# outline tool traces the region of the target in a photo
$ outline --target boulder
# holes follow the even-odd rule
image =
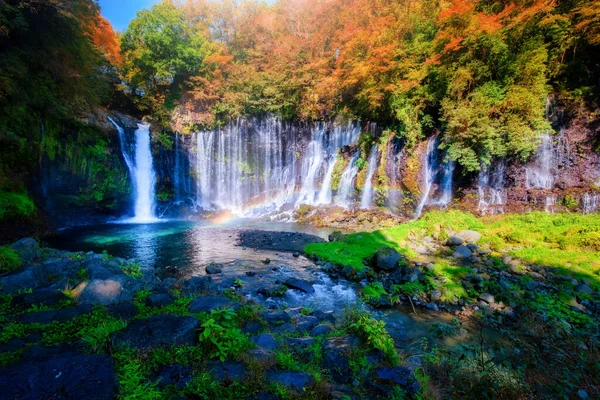
[[[141,286],[141,282],[123,275],[118,275],[108,279],[95,279],[90,281],[83,289],[77,298],[78,304],[108,305],[133,301],[134,294]]]
[[[585,294],[589,294],[589,295],[593,294],[593,289],[587,285],[585,284],[579,284],[581,285],[577,285],[574,289],[576,293]]]
[[[375,269],[382,271],[391,271],[395,270],[398,266],[398,264],[402,257],[395,249],[389,248],[382,248],[377,250],[374,256],[373,261],[373,265]]]
[[[319,324],[319,319],[313,316],[301,316],[296,318],[296,322],[298,330],[302,332],[307,332]]]
[[[351,350],[359,346],[361,341],[358,337],[351,335],[346,336],[330,338],[323,341],[323,356],[322,361],[325,368],[330,371],[331,374],[334,381],[338,383],[345,383],[351,378],[352,374],[348,357]]]
[[[138,310],[136,306],[131,303],[122,303],[118,304],[109,305],[107,308],[108,313],[115,318],[119,318],[125,321],[129,321],[138,314]]]
[[[259,312],[259,316],[270,324],[279,324],[289,322],[292,320],[289,314],[282,310],[264,310]]]
[[[217,296],[212,296],[201,296],[197,298],[190,303],[188,307],[189,311],[193,313],[204,312],[209,313],[214,310],[220,308],[232,308],[236,309],[240,307],[240,304],[233,301],[225,297]]]
[[[472,254],[471,250],[465,246],[461,245],[456,248],[456,249],[453,254],[454,257],[463,259],[470,258]]]
[[[48,359],[22,362],[0,370],[0,386],[2,390],[0,397],[8,399],[93,399],[99,400],[116,398],[118,390],[117,380],[112,359],[109,355],[99,354],[88,355],[77,353],[59,353]]]
[[[207,274],[217,274],[222,273],[222,270],[219,265],[212,263],[206,267],[205,270]]]
[[[272,334],[262,334],[260,335],[251,337],[250,340],[257,346],[269,351],[273,351],[281,345],[279,343]]]
[[[134,320],[124,329],[111,335],[113,341],[116,345],[129,346],[138,349],[142,349],[146,350],[158,347],[185,346],[192,346],[196,344],[198,340],[198,331],[200,324],[197,319],[190,317],[181,317],[173,315],[160,315],[142,319]]]
[[[407,394],[412,396],[421,390],[421,386],[414,376],[413,371],[401,366],[397,366],[392,368],[381,368],[375,371],[375,378],[378,380],[387,384],[394,384],[398,385],[405,390]]]
[[[50,288],[45,288],[43,289],[35,290],[31,293],[27,293],[16,297],[13,301],[20,303],[27,308],[34,306],[40,306],[42,305],[50,307],[55,307],[68,298],[66,295],[59,290]]]
[[[250,322],[246,323],[242,329],[243,334],[250,334],[254,335],[260,332],[263,328],[262,324],[260,322],[256,321],[248,321]]]
[[[227,361],[223,362],[219,361],[209,361],[208,366],[209,372],[217,382],[230,382],[239,381],[245,378],[247,373],[247,369],[243,363],[235,361]]]
[[[312,285],[312,284],[307,281],[293,278],[292,279],[288,279],[284,284],[289,288],[294,289],[301,291],[305,293],[312,294],[316,291],[315,290]]]
[[[329,242],[343,241],[344,235],[339,231],[334,231],[333,233],[329,234],[328,238]]]
[[[210,276],[196,276],[184,281],[182,292],[182,295],[187,296],[196,296],[202,294],[213,293],[216,289],[216,285],[213,280]]]
[[[42,257],[42,253],[40,248],[36,240],[32,238],[24,238],[12,244],[11,246],[19,255],[22,265],[29,265],[34,262],[38,260]]]
[[[308,386],[314,383],[314,380],[312,376],[306,373],[297,371],[285,371],[281,372],[272,372],[267,374],[267,382],[281,385],[294,390],[301,391],[305,389]]]
[[[315,336],[319,336],[328,334],[334,331],[334,327],[329,324],[320,324],[311,330],[310,335],[314,337]]]
[[[31,288],[35,289],[40,287],[49,283],[49,278],[47,270],[33,266],[6,276],[0,277],[0,292],[7,294],[15,294],[22,290],[26,290]]]
[[[151,293],[146,299],[146,304],[151,307],[161,307],[166,306],[172,304],[174,300],[174,296],[173,296],[168,293],[160,292],[162,293]]]
[[[494,296],[488,293],[482,293],[479,295],[479,299],[489,304],[493,304],[495,301],[495,300]]]
[[[256,292],[266,297],[283,297],[287,291],[287,287],[283,285],[269,285],[271,286],[266,286],[261,288]]]
[[[457,246],[462,245],[465,241],[465,240],[462,236],[454,235],[447,240],[446,244],[449,246]]]
[[[301,338],[286,338],[285,340],[285,344],[293,350],[298,352],[300,351],[304,351],[315,343],[315,340],[311,337],[303,337]]]
[[[471,230],[465,230],[458,233],[458,236],[462,238],[469,243],[476,243],[480,240],[482,235],[479,232]]]
[[[49,310],[22,314],[16,319],[21,323],[27,324],[34,323],[43,324],[41,325],[49,324],[53,322],[66,322],[80,315],[86,314],[92,311],[93,306],[89,305],[82,305],[77,307],[59,310]]]

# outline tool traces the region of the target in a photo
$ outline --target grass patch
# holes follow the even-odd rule
[[[4,191],[0,191],[0,221],[10,217],[29,217],[34,211],[35,207],[31,198],[26,193],[20,193]]]
[[[409,257],[417,256],[407,246],[408,238],[432,236],[442,240],[448,237],[449,233],[469,229],[475,230],[483,234],[479,244],[495,251],[506,250],[510,254],[527,262],[557,268],[558,272],[589,279],[596,288],[600,290],[600,219],[595,215],[530,213],[490,216],[479,218],[467,213],[453,210],[449,211],[433,211],[424,215],[420,220],[369,233],[357,233],[345,236],[340,242],[308,244],[305,250],[307,254],[316,256],[323,260],[344,266],[349,266],[362,271],[364,267],[364,260],[370,259],[378,248],[391,247]],[[458,297],[466,297],[460,288],[454,284],[464,271],[459,267],[444,264],[438,266],[439,274],[448,279],[449,293]]]
[[[10,247],[6,246],[0,246],[0,274],[11,272],[17,269],[21,266],[21,261],[19,255],[16,250]]]

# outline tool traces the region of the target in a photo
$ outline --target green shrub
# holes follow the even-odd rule
[[[382,351],[385,357],[391,364],[398,364],[398,355],[395,348],[395,344],[393,339],[385,328],[385,322],[376,320],[367,313],[362,313],[357,316],[355,321],[349,325],[349,330],[353,331],[367,342],[368,345],[375,349]]]
[[[238,355],[251,347],[251,343],[246,335],[235,325],[236,317],[235,312],[229,308],[222,310],[215,310],[211,312],[210,317],[202,326],[203,330],[200,336],[200,341],[206,345],[210,358],[217,358],[223,361],[230,357]]]
[[[0,274],[11,272],[17,269],[21,266],[21,261],[19,255],[15,250],[10,247],[6,246],[0,246]]]
[[[33,201],[27,194],[3,191],[0,191],[0,221],[10,217],[29,217],[34,211],[35,207]]]

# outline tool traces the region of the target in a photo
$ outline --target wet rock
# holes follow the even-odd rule
[[[574,289],[576,293],[585,294],[589,294],[589,295],[593,294],[593,289],[588,286],[584,284],[579,284],[581,285],[577,285]]]
[[[373,262],[373,266],[378,270],[385,271],[391,271],[397,268],[399,263],[403,258],[395,249],[389,248],[382,248],[377,250],[374,256]]]
[[[274,355],[273,351],[270,351],[260,347],[256,347],[247,352],[252,358],[258,361],[263,362],[271,360],[274,356]]]
[[[35,289],[40,287],[49,283],[49,278],[45,269],[40,268],[33,266],[6,276],[0,277],[0,292],[8,294],[14,294],[20,291],[32,288]]]
[[[328,311],[317,310],[312,313],[312,316],[316,317],[318,320],[323,321],[329,321],[330,323],[335,325],[337,320],[332,310]]]
[[[328,238],[329,242],[331,242],[342,241],[344,236],[340,231],[334,231],[333,233],[329,234]]]
[[[303,252],[306,244],[313,243],[320,243],[325,241],[318,236],[297,232],[284,232],[270,231],[246,230],[239,233],[239,244],[250,248],[270,250],[296,252]]]
[[[212,263],[206,267],[205,270],[207,274],[217,274],[222,273],[222,269],[219,265]]]
[[[161,367],[159,370],[155,380],[159,389],[164,389],[166,386],[171,385],[175,386],[178,389],[182,389],[191,381],[193,374],[192,367],[186,366],[179,364],[174,364]]]
[[[197,331],[201,325],[197,319],[190,317],[182,317],[171,315],[160,315],[132,321],[126,328],[112,335],[113,341],[116,345],[129,346],[138,349],[149,349],[166,346],[191,346],[195,345],[198,339]]]
[[[479,232],[471,230],[465,230],[458,233],[458,237],[462,238],[469,243],[476,243],[480,240],[482,235]]]
[[[228,298],[219,296],[206,295],[208,296],[201,296],[195,299],[190,303],[188,307],[189,311],[193,313],[204,312],[209,313],[215,309],[224,308],[231,308],[236,309],[240,307],[240,303],[234,302]]]
[[[312,294],[316,291],[315,290],[312,285],[312,284],[307,281],[298,279],[293,278],[288,280],[284,283],[288,288],[299,290],[305,293]]]
[[[151,293],[145,300],[146,304],[150,307],[161,307],[166,306],[172,304],[174,300],[174,296],[173,296],[168,293]]]
[[[442,296],[442,295],[441,291],[437,290],[433,290],[435,291],[431,292],[430,297],[432,301],[440,301]]]
[[[116,376],[111,356],[98,354],[88,355],[76,353],[63,353],[44,360],[22,362],[0,370],[0,387],[2,387],[1,398],[28,399],[112,399],[116,397],[118,389]]]
[[[42,253],[40,248],[36,240],[32,238],[24,238],[12,244],[11,247],[13,249],[18,253],[22,264],[24,265],[28,265],[38,260],[42,257]]]
[[[49,310],[22,314],[16,319],[21,323],[27,324],[36,323],[43,325],[55,322],[66,322],[80,315],[86,314],[92,311],[93,306],[89,305],[82,305],[77,307],[59,310]]]
[[[135,283],[133,279],[126,278],[125,276],[115,276],[111,279],[95,279],[89,282],[81,292],[76,301],[81,304],[106,305],[133,301],[133,293],[139,289],[140,285]]]
[[[449,238],[446,243],[449,246],[457,246],[462,245],[465,241],[466,240],[462,237],[457,235],[454,235]]]
[[[253,335],[259,333],[263,328],[262,324],[257,321],[250,321],[242,328],[242,332],[246,334],[250,334]]]
[[[196,296],[202,294],[213,293],[216,289],[216,285],[213,280],[210,276],[196,276],[198,277],[193,277],[188,280],[184,281],[182,292],[182,295],[187,296]]]
[[[259,316],[270,324],[282,323],[291,322],[291,317],[285,311],[281,310],[264,310],[259,312]]]
[[[320,336],[328,334],[334,331],[334,327],[332,325],[328,324],[320,324],[311,330],[310,335],[314,337],[315,336]]]
[[[296,319],[296,321],[297,327],[299,331],[304,332],[310,331],[313,328],[319,324],[319,319],[313,316],[301,316]]]
[[[271,260],[268,258],[267,258],[262,262],[267,265],[270,264]]]
[[[249,271],[245,272],[245,275],[249,277],[253,277],[256,276],[256,272],[252,271]]]
[[[287,287],[283,285],[271,285],[269,286],[260,288],[257,292],[257,293],[266,297],[282,297],[286,294]]]
[[[227,361],[223,362],[219,361],[210,361],[208,364],[208,369],[210,373],[216,381],[221,382],[231,382],[243,380],[246,376],[247,370],[244,364],[240,362],[234,361]]]
[[[297,330],[297,326],[291,323],[285,323],[272,328],[273,332],[277,334],[291,334],[296,332]]]
[[[267,374],[267,382],[282,385],[288,388],[296,390],[301,391],[315,382],[311,375],[303,372],[293,371],[284,371],[282,372],[272,372]]]
[[[401,366],[397,366],[392,368],[381,368],[375,371],[374,376],[379,381],[388,384],[394,384],[398,385],[405,390],[407,394],[412,395],[418,393],[421,389],[420,385],[414,376],[413,372],[410,370]]]
[[[304,351],[315,343],[315,340],[311,337],[304,337],[300,338],[286,338],[285,340],[285,344],[292,349],[297,352]]]
[[[427,309],[433,311],[439,311],[439,308],[437,304],[432,302],[430,304],[429,302],[426,306]]]
[[[300,253],[298,252],[294,252],[293,255],[294,258],[296,258],[300,257]]]
[[[470,258],[472,254],[471,250],[470,250],[465,246],[461,245],[456,248],[456,249],[453,254],[454,257],[463,259]]]
[[[482,293],[479,295],[479,299],[489,304],[493,304],[495,301],[495,300],[494,296],[488,293]]]
[[[281,345],[279,343],[272,334],[262,334],[260,335],[251,337],[250,340],[257,346],[269,351],[273,351]]]

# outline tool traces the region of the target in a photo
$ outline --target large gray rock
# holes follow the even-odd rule
[[[247,374],[247,370],[244,364],[240,362],[234,361],[227,361],[223,362],[219,361],[209,361],[208,368],[210,373],[216,381],[221,382],[232,382],[241,380],[245,378]]]
[[[269,351],[272,351],[278,348],[280,345],[279,343],[272,334],[262,334],[260,335],[251,337],[250,340],[254,343],[259,347]]]
[[[585,284],[581,284],[579,285],[578,285],[574,288],[575,292],[583,294],[589,294],[589,295],[593,294],[593,289],[587,285]]]
[[[471,250],[465,246],[461,245],[456,248],[456,249],[453,254],[454,257],[463,259],[470,258],[472,254]]]
[[[12,244],[11,247],[16,250],[19,255],[21,261],[23,265],[28,265],[38,260],[42,257],[42,253],[40,248],[36,240],[32,238],[24,238]]]
[[[462,236],[456,235],[452,236],[447,240],[447,245],[452,246],[457,246],[462,245],[465,241],[465,240]]]
[[[358,337],[351,335],[331,338],[323,341],[323,356],[322,361],[325,368],[329,370],[334,381],[338,383],[346,383],[352,376],[349,360],[349,355],[352,349],[357,348],[360,344],[360,340]]]
[[[187,346],[192,346],[196,344],[198,340],[198,331],[200,324],[197,319],[190,317],[181,317],[173,315],[160,315],[144,319],[135,320],[122,330],[112,335],[113,341],[116,345],[129,346],[138,349],[142,349],[146,350],[158,347]]]
[[[93,279],[85,286],[77,298],[78,304],[107,305],[133,301],[134,294],[140,287],[142,283],[124,275],[115,275],[108,279]]]
[[[469,243],[476,243],[480,240],[482,235],[479,232],[471,230],[465,230],[458,233],[458,236],[464,238],[464,240],[468,242]]]
[[[399,263],[403,258],[395,249],[389,248],[382,248],[377,250],[374,256],[373,261],[373,267],[378,270],[385,271],[392,271],[396,269]]]
[[[312,284],[307,281],[293,278],[291,278],[284,283],[287,287],[301,291],[310,294],[314,294],[315,290],[312,285]]]
[[[2,390],[0,397],[6,399],[95,399],[99,400],[115,398],[118,390],[117,381],[112,359],[108,355],[98,354],[87,355],[76,353],[63,353],[58,354],[47,360],[26,362],[12,365],[0,370],[0,386]]]
[[[488,293],[482,293],[479,295],[479,299],[489,304],[493,304],[495,301],[495,300],[494,296]]]
[[[15,294],[22,290],[31,289],[35,289],[48,284],[49,282],[49,278],[47,272],[43,269],[33,266],[15,273],[0,278],[0,292],[7,294]]]
[[[380,381],[385,383],[398,385],[405,390],[407,394],[412,396],[421,390],[421,386],[414,376],[413,371],[401,366],[397,366],[392,368],[381,368],[375,371],[375,378]]]

